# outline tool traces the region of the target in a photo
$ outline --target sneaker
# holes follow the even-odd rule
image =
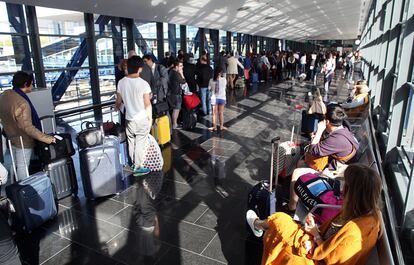
[[[258,217],[256,213],[252,210],[248,210],[246,214],[246,218],[247,222],[248,223],[250,227],[253,232],[253,234],[257,237],[261,237],[263,234],[263,230],[257,230],[254,226],[254,221],[258,219]]]
[[[143,167],[138,167],[140,168],[135,167],[133,170],[134,176],[142,176],[147,174],[150,173],[150,169]]]

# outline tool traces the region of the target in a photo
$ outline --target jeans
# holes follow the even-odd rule
[[[147,142],[147,138],[150,131],[150,127],[149,123],[147,119],[143,119],[139,120],[127,120],[126,136],[127,135],[129,154],[133,162],[136,166],[141,167],[143,163],[143,159],[145,154],[145,147]]]
[[[210,95],[211,97],[209,89],[207,87],[204,87],[200,88],[201,95],[202,109],[202,110],[205,115],[207,115],[211,112]]]
[[[19,181],[25,179],[29,177],[28,172],[28,168],[33,151],[33,149],[29,148],[24,148],[24,149],[13,146],[12,147],[13,157],[15,162],[17,174],[17,179],[15,180]],[[14,172],[14,168],[12,171]]]

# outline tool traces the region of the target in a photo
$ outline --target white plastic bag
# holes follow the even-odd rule
[[[146,142],[145,153],[144,159],[143,166],[151,170],[152,171],[161,171],[164,163],[160,147],[155,139],[152,135],[148,134],[148,138]]]
[[[3,166],[4,165],[0,163],[0,185],[3,185],[7,183],[8,173],[7,169]]]

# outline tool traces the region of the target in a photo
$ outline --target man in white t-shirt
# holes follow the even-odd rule
[[[116,102],[116,107],[118,110],[122,103],[124,104],[126,111],[126,131],[128,143],[129,154],[133,162],[133,171],[135,176],[139,176],[147,174],[151,171],[143,166],[143,160],[145,153],[145,146],[152,122],[152,109],[150,100],[151,96],[151,89],[149,84],[139,76],[141,72],[144,64],[142,59],[138,56],[133,56],[127,60],[128,75],[119,81]]]

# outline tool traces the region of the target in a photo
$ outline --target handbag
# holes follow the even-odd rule
[[[308,111],[308,114],[326,114],[327,110],[325,103],[324,104],[323,99],[319,90],[319,88],[317,88],[313,101]]]
[[[201,102],[198,96],[194,93],[190,95],[184,95],[183,98],[184,106],[188,109],[186,110],[191,110],[196,108],[200,103]]]
[[[111,135],[118,137],[120,141],[120,143],[122,143],[126,141],[126,134],[125,127],[118,123],[119,122],[116,123],[112,121],[107,121],[102,124],[103,129],[106,136]]]
[[[329,156],[325,156],[319,157],[313,155],[308,152],[305,152],[304,162],[311,168],[315,170],[320,171],[324,170],[328,164],[329,160]]]
[[[161,171],[164,163],[161,150],[157,142],[154,137],[150,134],[148,134],[145,149],[145,153],[143,161],[143,166],[151,170],[152,171]]]
[[[154,104],[153,105],[153,116],[156,118],[165,115],[170,109],[169,105],[167,101],[162,101],[164,102],[158,102]]]
[[[85,148],[103,144],[104,135],[103,128],[97,127],[97,123],[86,121],[81,124],[81,132],[79,132],[76,139],[77,139],[78,146],[81,150]],[[83,125],[87,125],[85,129],[83,129]]]

